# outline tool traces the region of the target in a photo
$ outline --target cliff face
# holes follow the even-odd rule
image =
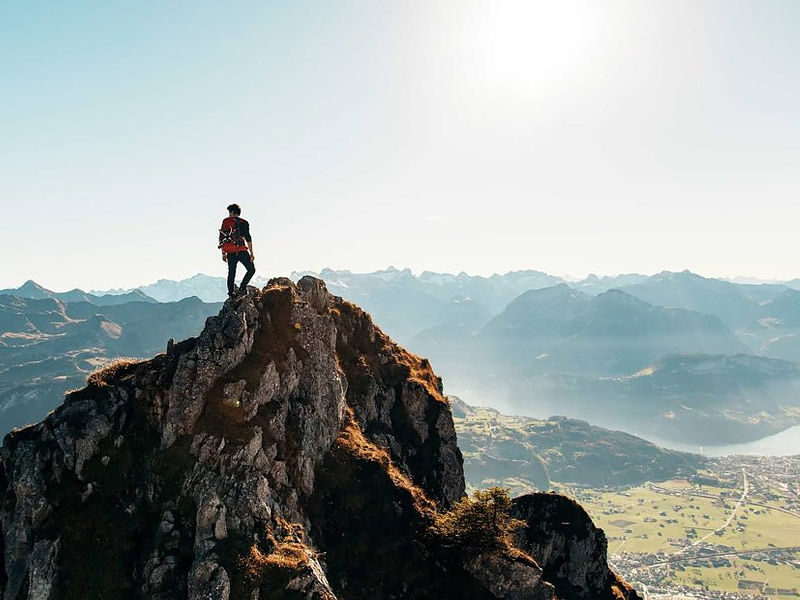
[[[595,598],[569,586],[574,566],[558,571],[552,582],[529,555],[501,550],[452,547],[430,532],[436,516],[464,495],[464,476],[450,409],[430,365],[389,341],[361,309],[328,294],[322,281],[305,277],[296,285],[283,278],[224,306],[199,337],[168,345],[167,352],[145,362],[119,363],[91,377],[86,387],[68,394],[64,403],[43,422],[9,434],[0,453],[0,527],[0,588],[3,600],[73,598],[227,599],[334,598]],[[590,555],[599,565],[578,572],[606,572],[605,556]],[[596,584],[607,590],[611,578]],[[553,548],[569,551],[560,540]]]
[[[591,598],[595,600],[612,600],[632,597],[636,593],[607,566],[607,541],[603,531],[595,527],[587,513],[578,503],[561,495],[545,493],[536,493],[522,496],[514,500],[511,515],[525,522],[525,527],[518,533],[517,546],[534,556],[543,570],[543,576],[555,585],[564,598]]]

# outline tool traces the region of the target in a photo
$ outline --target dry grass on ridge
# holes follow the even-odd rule
[[[88,385],[92,385],[100,387],[106,387],[110,385],[110,381],[114,379],[126,369],[133,365],[143,362],[141,359],[137,359],[124,357],[119,357],[100,367],[88,375],[86,380]]]

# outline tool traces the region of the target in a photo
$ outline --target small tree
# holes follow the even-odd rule
[[[514,531],[525,526],[526,522],[510,517],[511,501],[508,490],[500,487],[493,487],[488,489],[475,491],[472,495],[461,499],[447,512],[437,516],[435,522],[431,527],[432,532],[443,539],[448,545],[459,545],[484,548],[488,547],[507,548],[512,545],[511,535]]]

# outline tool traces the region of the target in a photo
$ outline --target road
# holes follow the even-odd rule
[[[673,558],[639,567],[634,570],[645,569],[674,564],[683,562],[687,562],[719,557],[725,557],[756,554],[761,553],[788,552],[796,553],[800,551],[800,547],[769,547],[764,548],[733,551]]]
[[[648,482],[650,488],[655,491],[669,495],[680,496],[692,496],[724,501],[723,497],[698,490],[686,490],[664,487]],[[800,513],[789,510],[785,508],[750,500],[745,500],[746,504],[760,507],[781,512],[796,518],[800,519]],[[749,476],[754,477],[751,473]]]
[[[744,503],[749,492],[749,484],[746,470],[743,466],[742,471],[742,493],[725,522],[722,526],[714,530],[684,547],[674,552],[673,555],[680,554],[694,547],[727,528],[733,520],[737,512]]]

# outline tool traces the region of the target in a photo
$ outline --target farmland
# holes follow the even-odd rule
[[[695,477],[641,485],[624,489],[593,489],[555,485],[556,490],[575,497],[587,510],[597,525],[605,530],[612,563],[624,576],[650,595],[703,592],[703,597],[768,597],[777,599],[795,597],[800,586],[800,499],[798,481],[800,458],[728,457],[710,461]]]
[[[733,456],[708,460],[696,474],[657,482],[648,481],[634,486],[599,487],[551,482],[549,489],[576,498],[607,535],[610,560],[614,568],[630,581],[648,598],[717,598],[725,600],[767,598],[782,600],[799,597],[800,581],[800,457],[755,457]],[[537,490],[529,480],[518,476],[498,480],[493,483],[509,487],[514,495]]]

